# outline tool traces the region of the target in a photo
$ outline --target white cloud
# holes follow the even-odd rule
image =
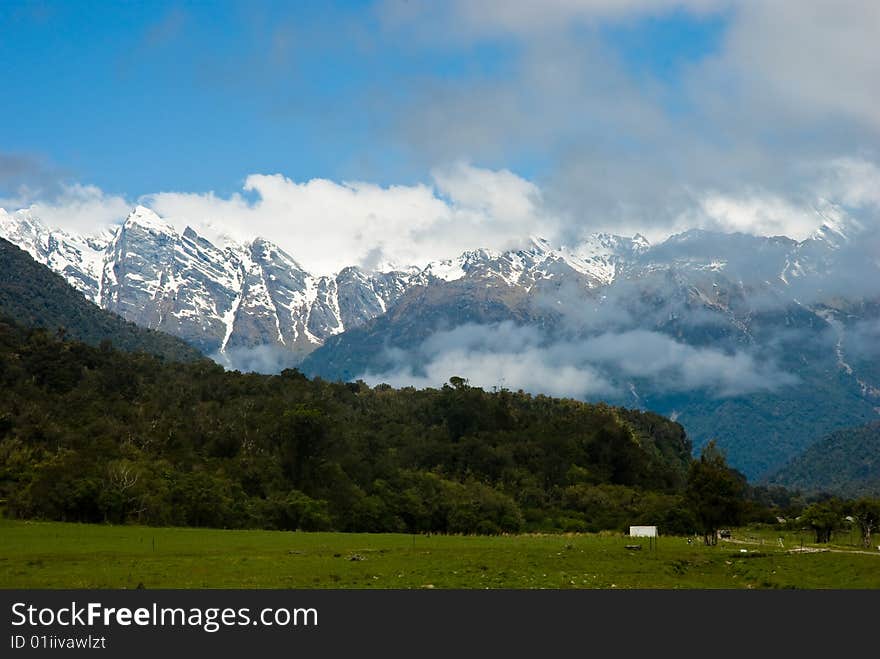
[[[583,228],[576,220],[567,225],[548,203],[542,188],[508,170],[489,170],[461,162],[432,170],[432,184],[384,186],[363,182],[336,182],[319,178],[299,183],[279,174],[247,176],[243,191],[224,198],[211,193],[161,192],[140,199],[181,230],[189,225],[219,245],[228,239],[246,241],[260,235],[278,244],[314,274],[330,274],[352,264],[370,269],[424,264],[433,260],[452,258],[467,250],[483,247],[500,250],[520,246],[532,235],[541,235],[556,244],[569,244],[581,237]],[[823,221],[814,208],[828,200],[858,211],[860,220],[867,225],[876,224],[876,207],[880,206],[880,168],[870,160],[851,158],[835,158],[802,170],[805,181],[812,181],[813,196],[796,202],[763,188],[739,193],[694,190],[681,211],[664,222],[640,221],[635,217],[626,225],[596,218],[591,227],[630,235],[640,231],[656,243],[677,232],[692,228],[766,235],[784,235],[802,240]],[[49,225],[91,235],[123,219],[133,204],[121,196],[106,194],[93,185],[63,185],[53,198],[32,200],[26,192],[18,199],[0,199],[0,207],[12,210],[26,206]]]
[[[880,167],[867,159],[847,157],[832,160],[824,169],[826,173],[819,189],[823,197],[830,199],[837,199],[846,206],[857,207],[873,206],[880,208]]]
[[[464,75],[417,78],[365,108],[396,128],[377,136],[422,157],[433,179],[423,184],[382,187],[368,182],[294,181],[279,174],[248,176],[242,193],[223,198],[210,193],[168,191],[146,196],[143,201],[181,227],[189,223],[213,239],[224,233],[244,240],[260,234],[276,242],[309,269],[322,274],[347,265],[420,264],[479,246],[504,250],[532,233],[570,244],[592,230],[646,234],[653,242],[690,227],[805,237],[820,223],[812,209],[820,197],[863,209],[880,206],[880,84],[880,47],[880,3],[873,0],[740,0],[453,0],[447,4],[409,0],[382,4],[388,37],[418,51],[426,34],[458,56],[463,43],[507,36],[513,43],[496,70],[476,65]],[[584,25],[631,24],[650,16],[669,16],[673,12],[720,16],[721,40],[699,56],[682,63],[667,81],[650,70],[635,72],[599,29],[572,29]],[[89,186],[73,186],[37,204],[48,222],[85,230],[118,220],[128,202]],[[540,182],[529,181],[506,169],[484,169],[457,161],[463,157],[479,163],[526,162],[545,166]],[[34,201],[25,190],[19,199],[0,202],[7,209]],[[34,167],[18,159],[5,166],[12,173]]]
[[[590,361],[607,366],[630,377],[652,379],[668,391],[707,389],[722,397],[735,396],[760,391],[771,391],[798,381],[795,376],[777,370],[773,364],[742,351],[728,352],[713,348],[689,346],[657,332],[642,330],[632,330],[620,333],[607,333],[584,341],[580,348],[582,354]]]
[[[360,378],[371,384],[386,383],[396,386],[438,387],[454,375],[466,378],[471,385],[489,389],[496,387],[557,396],[584,397],[609,395],[615,391],[615,387],[593,367],[572,360],[567,345],[547,346],[543,344],[542,335],[533,327],[518,327],[509,321],[491,325],[463,325],[451,330],[433,333],[414,353],[397,350],[392,353],[399,364],[397,368],[380,374],[368,373]]]
[[[718,228],[756,226],[758,231],[803,236],[808,229],[817,180],[803,174],[808,165],[841,157],[876,159],[880,129],[880,52],[875,43],[880,32],[880,3],[873,0],[732,1],[613,0],[463,0],[442,4],[411,1],[383,6],[392,34],[413,46],[450,49],[506,39],[499,71],[477,72],[452,80],[428,77],[407,90],[407,102],[383,109],[395,117],[390,138],[430,163],[466,156],[475,162],[541,162],[545,166],[541,182],[545,202],[570,221],[569,237],[597,229],[628,233],[637,229],[656,240],[688,214]],[[708,43],[696,54],[652,40],[650,16],[681,20],[683,14],[698,21],[687,26],[701,35],[700,17],[712,15]],[[636,26],[655,58],[645,63],[628,59],[630,47],[611,42],[603,28],[609,25]],[[865,185],[860,199],[872,193]]]
[[[552,229],[552,223],[541,215],[537,186],[505,170],[496,172],[462,164],[435,171],[436,188],[424,184],[384,187],[364,182],[335,182],[317,178],[301,184],[281,175],[250,175],[243,188],[258,197],[252,202],[237,194],[225,199],[212,194],[165,192],[146,196],[150,207],[179,227],[188,224],[214,238],[222,234],[245,240],[259,234],[277,243],[313,273],[331,273],[351,264],[372,265],[388,262],[399,265],[423,264],[477,247],[504,248],[516,240],[525,239],[532,230]]]
[[[434,3],[415,0],[390,0],[382,4],[381,15],[392,28],[403,29],[420,40],[431,34],[437,42],[473,41],[506,35],[526,45],[555,41],[578,26],[628,22],[681,12],[695,16],[722,15],[727,27],[718,52],[709,58],[705,66],[695,67],[698,96],[714,89],[721,91],[732,121],[738,112],[749,114],[776,105],[776,110],[817,120],[827,113],[848,115],[880,128],[880,50],[875,46],[880,29],[880,4],[873,0],[548,0],[451,0],[440,8]],[[536,50],[529,50],[526,57],[535,57]],[[585,55],[589,55],[591,44],[586,44]]]
[[[27,207],[31,213],[40,218],[47,226],[87,234],[95,233],[101,229],[124,219],[131,209],[131,203],[120,196],[106,194],[98,187],[91,185],[76,184],[61,184],[59,193],[50,200],[32,198],[32,193],[23,187],[16,199],[0,199],[0,207],[10,210]]]
[[[462,350],[451,350],[440,355],[424,366],[424,374],[414,374],[412,367],[403,367],[399,370],[380,374],[365,374],[361,379],[372,385],[386,383],[396,387],[414,386],[418,388],[442,386],[452,375],[463,376],[471,385],[489,389],[495,387],[526,391],[560,397],[601,397],[613,392],[614,388],[601,374],[587,366],[577,366],[550,362],[546,352],[539,349],[532,349],[521,353],[505,352],[493,352],[475,353]]]
[[[534,223],[540,212],[541,195],[540,190],[535,184],[520,177],[507,170],[493,171],[474,167],[469,164],[460,162],[451,167],[435,169],[432,173],[437,189],[451,200],[457,207],[473,209],[488,217],[499,219],[510,224],[527,226]]]
[[[365,373],[360,378],[371,384],[385,382],[394,386],[439,387],[453,375],[467,378],[472,385],[485,388],[502,387],[552,395],[585,398],[619,395],[626,390],[627,380],[646,380],[668,392],[702,390],[719,397],[731,397],[759,391],[770,391],[799,382],[797,377],[779,370],[771,363],[743,351],[727,352],[713,348],[688,346],[658,332],[639,330],[603,333],[590,338],[570,341],[550,341],[534,327],[522,327],[509,322],[487,325],[466,325],[433,334],[417,350],[388,352],[397,366],[382,373]]]
[[[765,105],[786,117],[804,120],[848,119],[863,122],[874,130],[880,130],[880,53],[877,43],[880,32],[880,4],[874,0],[802,0],[795,2],[769,2],[765,0],[746,0],[737,4],[724,49],[713,75],[722,79],[734,76],[744,88],[744,100],[759,107]]]
[[[574,23],[589,23],[599,20],[618,20],[638,16],[663,14],[672,10],[684,10],[702,14],[722,8],[730,4],[730,0],[481,0],[452,0],[442,5],[442,11],[430,0],[387,0],[382,5],[382,16],[388,25],[409,27],[421,20],[436,26],[439,21],[446,30],[452,30],[459,35],[482,36],[504,34],[525,36],[570,26]]]
[[[800,240],[807,238],[817,227],[818,221],[816,213],[811,209],[798,206],[781,197],[766,193],[739,197],[715,193],[710,193],[700,200],[699,211],[703,217],[680,218],[681,229],[696,227],[719,230],[726,232],[739,232],[770,236],[783,235]]]

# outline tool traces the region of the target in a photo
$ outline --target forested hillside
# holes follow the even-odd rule
[[[808,492],[824,492],[845,497],[870,496],[880,496],[880,421],[832,433],[814,444],[771,478],[773,483]]]
[[[146,352],[176,361],[191,361],[203,357],[197,350],[182,340],[169,335],[140,327],[100,308],[87,300],[60,276],[32,259],[29,254],[0,237],[0,315],[13,318],[22,325],[45,328],[51,332],[60,331],[66,336],[97,347],[102,341],[110,341],[115,348],[130,352]]]
[[[7,514],[15,517],[201,526],[384,531],[494,532],[539,529],[593,530],[643,522],[664,524],[671,532],[693,526],[681,506],[692,446],[680,425],[653,414],[508,391],[486,392],[456,378],[441,389],[414,390],[310,380],[293,369],[274,376],[228,372],[208,361],[175,365],[145,354],[130,354],[59,339],[49,332],[21,328],[6,319],[0,325],[0,496],[7,500]]]

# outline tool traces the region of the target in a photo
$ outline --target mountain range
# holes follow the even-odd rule
[[[330,277],[309,274],[294,258],[262,236],[243,243],[228,242],[218,247],[188,227],[180,232],[147,207],[137,205],[119,227],[88,237],[48,227],[26,208],[11,214],[0,208],[0,236],[24,249],[38,262],[48,266],[97,305],[143,326],[181,337],[202,350],[235,365],[243,350],[270,347],[282,362],[295,365],[329,338],[384,314],[409,288],[465,278],[495,280],[526,290],[555,275],[578,278],[591,287],[610,283],[627,255],[634,255],[649,245],[641,235],[631,239],[599,234],[575,250],[556,251],[541,239],[533,239],[530,248],[502,253],[479,248],[452,259],[397,271],[367,273],[352,265]]]
[[[183,340],[164,333],[143,328],[112,313],[99,308],[87,300],[60,276],[33,260],[27,253],[0,237],[0,320],[31,328],[41,327],[52,334],[96,346],[112,347],[127,352],[147,353],[175,362],[207,361],[201,353]]]
[[[641,236],[594,234],[567,248],[534,236],[512,251],[475,249],[446,260],[384,272],[368,272],[352,265],[331,276],[310,274],[289,254],[265,238],[216,245],[190,227],[180,231],[146,207],[137,206],[119,227],[88,237],[47,227],[32,211],[0,212],[0,234],[58,273],[93,303],[137,324],[178,336],[232,369],[274,371],[291,366],[320,377],[436,386],[456,374],[482,386],[531,390],[651,409],[681,421],[698,446],[715,437],[733,464],[753,478],[770,473],[823,434],[874,420],[880,412],[880,370],[875,338],[880,338],[880,243],[877,232],[828,203],[815,211],[822,226],[806,240],[690,230],[653,245]]]
[[[181,233],[149,209],[138,205],[117,229],[86,237],[48,228],[27,210],[11,214],[0,211],[0,235],[30,253],[34,259],[56,271],[94,303],[144,327],[163,331],[188,341],[204,353],[225,358],[239,350],[265,346],[277,347],[291,364],[296,362],[330,336],[383,312],[403,292],[404,272],[368,275],[355,268],[347,268],[333,277],[316,277],[306,272],[293,258],[262,237],[246,243],[215,246],[189,227]]]

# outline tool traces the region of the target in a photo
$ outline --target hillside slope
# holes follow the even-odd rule
[[[832,433],[811,446],[770,478],[771,483],[806,492],[826,492],[844,497],[880,496],[880,422],[873,423]]]
[[[180,339],[163,333],[142,328],[98,307],[84,298],[81,293],[69,285],[62,277],[35,261],[24,251],[0,237],[0,315],[13,319],[19,324],[31,327],[42,327],[54,333],[62,327],[64,336],[95,346],[109,340],[113,346],[128,352],[146,352],[174,361],[193,361],[203,357],[198,351]]]
[[[0,494],[11,516],[75,521],[320,530],[485,533],[526,530],[600,530],[644,520],[687,531],[681,500],[692,448],[681,426],[654,414],[506,391],[490,393],[456,381],[439,389],[414,390],[309,380],[293,369],[274,376],[229,372],[206,360],[189,364],[166,363],[147,355],[92,348],[76,341],[58,341],[43,331],[20,328],[0,320]]]

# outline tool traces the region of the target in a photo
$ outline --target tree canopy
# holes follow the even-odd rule
[[[745,476],[728,466],[724,454],[716,445],[714,441],[710,441],[703,449],[698,460],[693,461],[688,472],[685,496],[695,517],[706,544],[716,544],[718,531],[724,526],[739,524],[742,518],[747,484]]]
[[[415,390],[308,379],[294,369],[272,376],[225,371],[213,362],[170,363],[148,355],[117,352],[108,345],[94,347],[0,321],[0,497],[7,499],[8,515],[76,521],[290,529],[486,533],[532,530],[597,530],[637,523],[666,523],[670,531],[688,532],[689,518],[680,514],[691,446],[681,426],[655,414],[505,390],[488,392],[457,378],[439,389]]]

